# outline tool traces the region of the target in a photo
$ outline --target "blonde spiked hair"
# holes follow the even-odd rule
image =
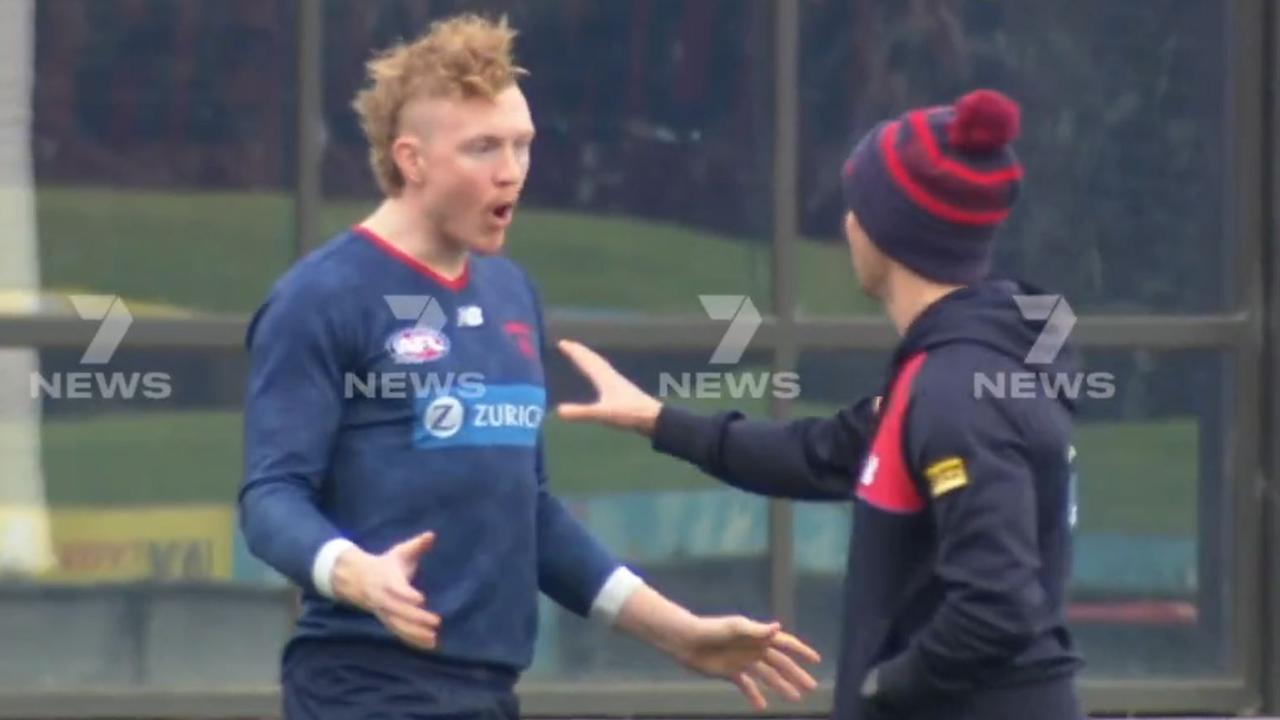
[[[505,17],[495,22],[473,14],[463,14],[433,23],[425,33],[411,43],[392,46],[374,57],[365,67],[370,85],[358,93],[352,105],[358,116],[370,148],[369,159],[375,177],[384,194],[397,195],[404,186],[404,179],[392,156],[392,145],[398,132],[401,112],[406,103],[417,97],[464,99],[480,98],[491,99],[517,82],[528,71],[514,64],[513,48],[516,31],[508,25]]]

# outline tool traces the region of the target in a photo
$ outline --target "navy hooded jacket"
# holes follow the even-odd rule
[[[1013,296],[1039,294],[1035,289],[1008,281],[990,281],[954,291],[925,309],[908,328],[894,354],[880,404],[868,397],[830,417],[784,422],[748,419],[734,411],[705,418],[670,406],[663,408],[653,438],[654,449],[688,460],[719,479],[757,494],[797,499],[849,500],[855,502],[837,683],[835,718],[926,715],[993,688],[1064,679],[1068,683],[1081,664],[1065,617],[1074,519],[1074,453],[1070,438],[1074,410],[1070,397],[1086,391],[1071,346],[1065,346],[1046,364],[1027,360],[1046,323],[1024,319]]]

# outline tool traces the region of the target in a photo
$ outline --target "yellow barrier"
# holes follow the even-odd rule
[[[52,544],[53,565],[35,576],[46,581],[81,583],[149,580],[162,581],[185,580],[230,580],[233,572],[234,515],[231,507],[224,505],[176,506],[109,508],[59,508],[46,511]],[[32,509],[0,508],[0,544],[15,542],[24,535],[10,528],[32,517]],[[18,549],[0,547],[0,556],[17,553]]]

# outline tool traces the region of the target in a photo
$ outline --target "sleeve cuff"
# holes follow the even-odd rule
[[[656,451],[701,465],[705,462],[718,423],[715,418],[703,416],[665,403],[661,409],[655,424],[651,446]]]
[[[339,556],[348,549],[356,547],[354,543],[344,538],[336,538],[325,543],[315,556],[312,567],[312,581],[317,591],[323,596],[331,599],[335,598],[332,583],[332,577],[333,569]]]
[[[622,607],[634,592],[645,585],[643,580],[626,567],[618,567],[606,580],[593,602],[590,613],[591,617],[608,625],[613,625],[621,611]]]

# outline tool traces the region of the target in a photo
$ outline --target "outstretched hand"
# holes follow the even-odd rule
[[[735,685],[757,710],[765,710],[768,704],[761,689],[760,683],[794,701],[800,701],[806,693],[817,687],[817,682],[796,660],[817,664],[821,658],[816,651],[791,634],[782,631],[778,623],[762,623],[740,616],[698,618],[696,628],[679,660],[691,669],[704,675],[726,679]]]
[[[661,402],[646,393],[622,375],[604,358],[583,344],[569,340],[563,340],[558,343],[559,348],[591,383],[597,394],[596,401],[588,404],[562,403],[557,408],[557,415],[566,421],[590,421],[621,429],[633,430],[645,435],[652,435],[661,407]]]

